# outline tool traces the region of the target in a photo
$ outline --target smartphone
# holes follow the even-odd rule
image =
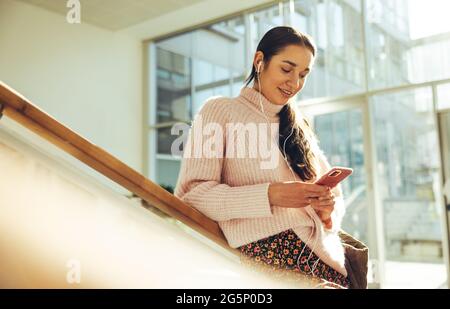
[[[331,188],[333,188],[336,186],[343,180],[349,176],[354,172],[351,168],[339,167],[333,167],[318,180],[315,183],[315,184],[327,186]]]

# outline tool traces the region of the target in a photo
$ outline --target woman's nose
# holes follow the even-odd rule
[[[299,88],[301,83],[301,79],[298,77],[292,77],[287,81],[287,85],[292,89],[296,89]]]

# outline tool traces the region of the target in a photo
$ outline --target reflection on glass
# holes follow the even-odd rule
[[[410,46],[409,41],[409,30],[408,1],[404,0],[398,0],[395,5],[390,0],[388,6],[384,1],[376,0],[367,0],[366,3],[368,28],[367,29],[367,48],[369,67],[369,88],[376,89],[386,87],[391,87],[409,83],[408,74],[408,62],[407,53]]]
[[[183,151],[183,147],[184,143],[180,143],[179,140],[182,136],[181,126],[179,129],[179,135],[175,134],[171,135],[172,126],[168,126],[170,127],[166,127],[157,129],[157,153],[160,154],[172,154],[171,150],[172,144],[177,138],[177,140],[178,144],[175,145],[181,144],[179,147],[181,152]],[[186,141],[187,137],[188,136],[184,136],[183,137]],[[173,127],[176,129],[176,126]]]
[[[450,52],[450,38],[448,35],[440,37],[440,36],[428,39],[419,40],[413,44],[408,54],[408,60],[410,81],[413,83],[418,83],[442,79],[446,79],[450,77],[450,62],[449,58]]]
[[[234,97],[238,96],[242,88],[243,86],[244,88],[244,80],[242,79],[235,79],[232,85],[232,96]]]
[[[432,262],[443,263],[443,256],[441,239],[442,235],[440,220],[441,214],[436,189],[439,185],[438,176],[440,166],[437,151],[437,138],[433,114],[431,88],[422,88],[412,91],[375,96],[370,101],[372,122],[374,126],[377,163],[380,191],[384,213],[384,227],[387,259],[398,261]]]
[[[202,106],[203,106],[207,99],[213,96],[214,96],[214,89],[207,89],[199,91],[198,90],[195,94],[195,97],[193,107],[193,115],[196,115],[200,110]]]
[[[189,122],[209,97],[218,95],[229,96],[234,92],[232,86],[235,81],[243,81],[245,74],[245,25],[244,20],[242,16],[211,25],[203,28],[162,40],[157,43],[157,104],[158,122],[175,121],[182,121]]]
[[[157,59],[158,63],[157,72],[157,122],[176,121],[187,121],[190,117],[189,113],[190,103],[190,64],[189,59],[181,55],[159,48],[157,48]]]
[[[364,164],[363,141],[362,114],[360,109],[354,109],[346,111],[320,115],[314,118],[315,131],[320,141],[320,147],[324,152],[332,166],[339,166],[350,167],[355,171],[352,175],[342,183],[342,187],[346,203],[346,213],[343,224],[343,229],[369,245],[369,249],[373,244],[369,244],[368,235],[368,214],[366,192],[366,186]]]
[[[194,74],[193,81],[195,86],[207,84],[212,82],[214,78],[214,66],[213,64],[206,61],[200,60],[194,60],[193,68]]]
[[[305,87],[298,98],[302,99],[325,96],[338,96],[362,92],[365,90],[364,67],[364,54],[362,28],[361,9],[359,1],[341,1],[329,0],[325,1],[305,0],[296,0],[294,4],[294,11],[291,24],[297,26],[299,30],[312,36],[318,49],[315,62],[315,66],[312,73],[309,77]]]
[[[450,24],[441,12],[445,12],[449,4],[443,1],[398,0],[394,1],[372,0],[366,0],[368,29],[367,27],[367,57],[369,64],[369,89],[389,88],[412,83],[420,83],[450,77],[450,62],[448,58],[450,51],[450,37],[446,34],[435,35],[439,33],[450,33]]]
[[[256,51],[257,46],[259,42],[265,33],[272,28],[278,26],[282,26],[284,23],[283,13],[280,9],[280,5],[275,5],[263,10],[252,13],[251,32],[251,37],[252,51]]]
[[[168,159],[157,159],[157,183],[165,187],[173,190],[175,188],[177,180],[180,167],[180,161]]]

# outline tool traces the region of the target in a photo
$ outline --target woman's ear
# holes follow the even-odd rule
[[[264,55],[261,51],[257,51],[254,58],[254,65],[257,73],[260,72],[263,67],[263,61]]]

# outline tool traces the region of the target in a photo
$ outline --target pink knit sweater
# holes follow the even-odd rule
[[[324,262],[346,276],[344,250],[337,233],[340,228],[345,209],[340,186],[332,190],[336,197],[335,209],[332,214],[333,226],[331,230],[325,229],[319,217],[310,206],[303,208],[287,208],[269,204],[268,185],[275,182],[294,181],[293,176],[278,147],[278,128],[279,118],[277,114],[283,106],[274,104],[252,88],[243,88],[239,96],[235,98],[215,97],[207,101],[194,119],[184,151],[179,177],[174,194],[186,203],[197,209],[210,218],[218,222],[230,246],[234,248],[271,236],[291,228],[316,254]],[[239,124],[252,126],[261,125],[266,129],[261,131],[257,141],[273,141],[271,157],[255,146],[255,139],[245,138],[239,140],[237,132],[227,129],[227,125]],[[316,142],[312,146],[317,159],[315,163],[318,176],[329,170],[330,166]],[[237,155],[237,145],[246,149],[244,155]],[[272,131],[268,129],[268,122],[273,123]],[[302,180],[294,173],[296,182]],[[261,99],[265,117],[260,106]]]

